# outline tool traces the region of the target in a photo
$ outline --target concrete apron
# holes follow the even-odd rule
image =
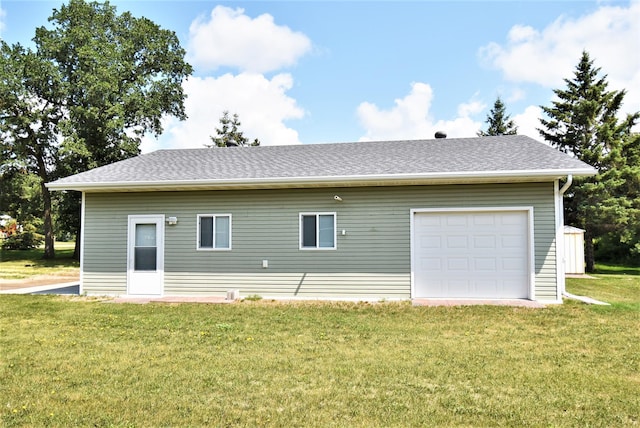
[[[536,301],[521,299],[435,299],[417,298],[412,300],[413,306],[470,306],[479,305],[504,306],[534,308],[545,308],[545,305]]]

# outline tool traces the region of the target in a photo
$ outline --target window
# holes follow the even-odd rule
[[[156,224],[149,224],[137,223],[135,226],[134,261],[134,271],[156,271],[157,257],[156,230]]]
[[[198,215],[197,244],[197,249],[202,250],[231,250],[231,214],[217,214],[215,215]]]
[[[336,213],[300,213],[300,249],[336,249]]]

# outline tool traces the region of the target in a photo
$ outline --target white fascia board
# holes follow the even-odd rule
[[[167,181],[80,182],[72,183],[60,183],[54,182],[45,184],[51,190],[72,190],[92,192],[111,191],[145,191],[195,189],[248,189],[312,187],[342,187],[376,185],[409,185],[455,183],[525,182],[526,181],[552,181],[571,174],[575,176],[586,176],[595,175],[595,169],[589,168],[569,170],[496,171],[479,171],[444,173],[403,174],[337,176],[303,177],[285,177],[237,179],[179,180]]]

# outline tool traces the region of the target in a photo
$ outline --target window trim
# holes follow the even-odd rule
[[[196,251],[232,251],[232,214],[228,213],[218,213],[214,214],[197,214],[196,231]],[[229,220],[229,231],[228,236],[229,246],[225,248],[216,247],[216,217],[227,217]],[[213,218],[213,226],[212,230],[213,238],[213,247],[200,247],[201,237],[201,218]]]
[[[299,237],[298,241],[299,245],[299,250],[312,251],[318,250],[322,251],[327,250],[337,250],[337,212],[299,212]],[[331,247],[320,247],[320,235],[319,218],[323,215],[333,215],[333,229],[334,233],[333,246]],[[316,246],[312,247],[307,246],[303,246],[303,216],[316,216]]]

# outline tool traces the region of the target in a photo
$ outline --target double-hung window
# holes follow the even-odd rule
[[[300,213],[300,249],[336,249],[336,213]]]
[[[231,250],[231,236],[232,218],[231,214],[202,214],[197,216],[198,223],[197,230],[197,250]]]

